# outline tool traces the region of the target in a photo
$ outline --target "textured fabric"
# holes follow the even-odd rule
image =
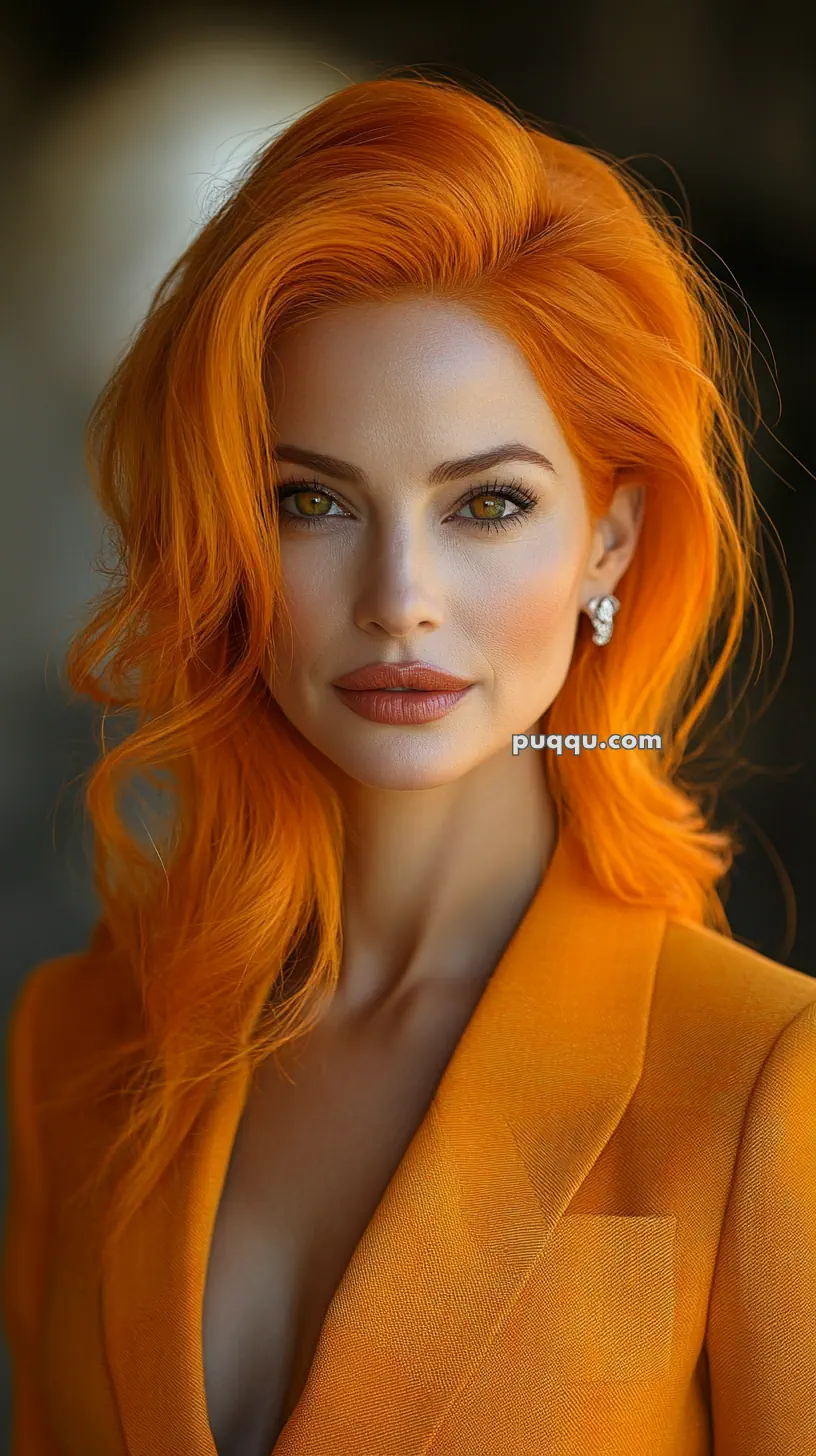
[[[816,981],[710,931],[647,908],[626,906],[597,889],[575,849],[563,838],[534,900],[500,961],[330,1304],[306,1388],[275,1446],[275,1456],[630,1456],[810,1456],[816,1451]],[[249,1083],[242,1074],[212,1100],[99,1279],[94,1273],[99,1208],[67,1205],[66,1197],[110,1134],[110,1106],[35,1111],[35,1098],[58,1091],[61,1072],[118,1027],[114,985],[79,955],[42,964],[28,977],[16,1002],[9,1037],[12,1169],[2,1266],[2,1308],[14,1372],[14,1456],[216,1456],[204,1395],[201,1324],[205,1271],[215,1217]]]

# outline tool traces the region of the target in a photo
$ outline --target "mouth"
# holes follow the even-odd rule
[[[449,673],[430,664],[418,662],[398,664],[380,663],[370,663],[337,679],[332,686],[351,692],[426,693],[460,693],[472,685],[472,680]]]
[[[334,689],[340,699],[354,714],[378,724],[411,728],[434,722],[447,716],[468,696],[473,685],[467,684],[455,690],[432,690],[388,687],[356,690],[334,685]]]

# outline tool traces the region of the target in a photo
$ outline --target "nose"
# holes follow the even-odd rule
[[[420,539],[420,532],[404,526],[373,543],[370,556],[361,568],[354,606],[354,623],[366,632],[396,638],[407,637],[420,630],[432,630],[443,622],[443,587],[429,545]]]

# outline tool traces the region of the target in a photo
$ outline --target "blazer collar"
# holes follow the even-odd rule
[[[597,887],[576,840],[564,830],[541,884],[465,1028],[434,1097],[356,1250],[329,1307],[305,1390],[274,1446],[274,1456],[303,1456],[322,1449],[422,1452],[460,1386],[483,1354],[576,1192],[616,1129],[641,1075],[656,966],[665,925],[664,911],[625,904]],[[183,1450],[189,1456],[217,1456],[206,1411],[202,1356],[203,1292],[212,1229],[249,1083],[242,1072],[209,1107],[102,1272],[101,1303],[106,1350],[129,1456],[155,1456],[156,1450]],[[353,1414],[347,1413],[349,1381],[357,1391]]]

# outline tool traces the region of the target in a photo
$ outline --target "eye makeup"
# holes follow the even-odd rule
[[[537,505],[537,497],[520,479],[509,482],[495,482],[474,486],[456,508],[458,512],[479,499],[494,499],[508,500],[518,507],[517,511],[502,517],[491,519],[483,519],[472,516],[460,519],[468,526],[474,525],[479,529],[505,529],[513,523],[522,524],[525,517],[534,511]],[[331,503],[345,509],[343,503],[331,489],[315,479],[293,482],[277,487],[276,494],[280,502],[295,496],[309,494],[322,496]],[[280,509],[278,518],[297,529],[318,527],[323,519],[342,520],[343,516],[330,516],[325,512],[311,516],[304,516]]]

